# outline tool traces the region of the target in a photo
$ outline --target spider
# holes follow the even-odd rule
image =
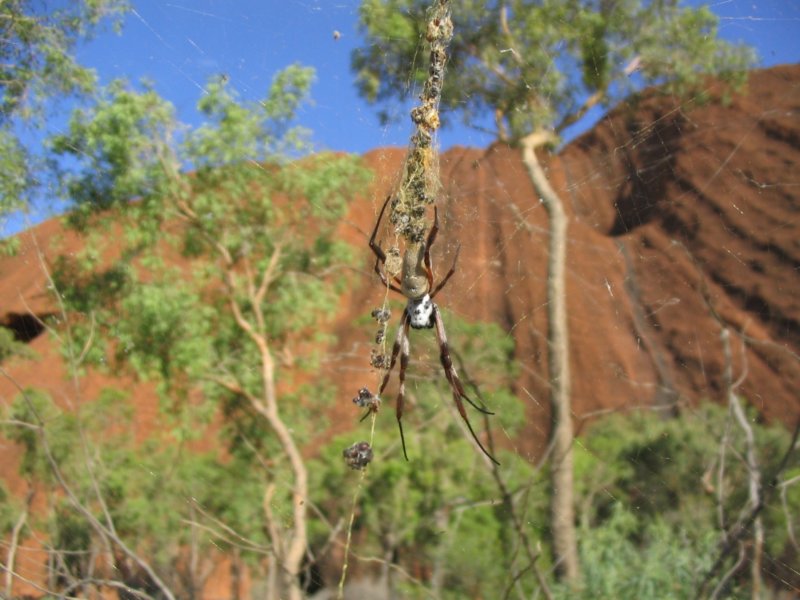
[[[494,464],[500,464],[485,448],[474,431],[467,416],[463,399],[481,413],[489,415],[495,414],[476,404],[466,394],[452,362],[442,318],[438,306],[433,300],[455,272],[457,259],[460,251],[459,247],[450,270],[438,284],[434,285],[430,251],[439,229],[438,210],[434,205],[434,222],[424,243],[409,243],[402,261],[401,277],[394,275],[389,280],[380,265],[386,265],[387,255],[375,240],[383,215],[391,197],[387,197],[381,209],[374,229],[369,240],[369,246],[376,256],[375,271],[385,286],[408,299],[391,353],[390,363],[378,392],[379,397],[386,387],[399,353],[400,357],[399,380],[399,391],[396,404],[396,415],[405,459],[408,460],[402,424],[405,389],[405,374],[409,361],[410,347],[408,335],[410,327],[416,329],[426,329],[435,328],[440,351],[440,360],[446,377],[451,387],[457,409],[479,448]]]

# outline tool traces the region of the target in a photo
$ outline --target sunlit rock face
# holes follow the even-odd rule
[[[635,105],[622,105],[555,156],[538,155],[569,216],[567,255],[567,300],[574,413],[579,434],[588,416],[609,410],[659,406],[673,411],[709,400],[721,402],[726,391],[722,327],[730,332],[733,380],[746,375],[737,390],[766,420],[793,423],[800,411],[800,275],[800,93],[800,66],[784,66],[752,73],[746,96],[733,95],[729,104],[678,101],[654,92],[645,92]],[[435,300],[445,317],[497,322],[515,341],[512,359],[522,365],[514,388],[529,417],[514,446],[520,454],[534,458],[543,452],[549,429],[547,255],[549,222],[516,149],[497,145],[483,149],[454,147],[441,155],[440,232],[432,252],[435,282],[448,270],[460,243],[457,271]],[[339,384],[341,402],[331,404],[330,435],[358,425],[351,398],[358,386],[375,386],[376,374],[368,368],[372,334],[356,323],[382,304],[387,291],[373,271],[375,260],[366,243],[381,205],[402,171],[404,148],[372,150],[364,159],[376,171],[374,190],[352,202],[350,214],[342,221],[339,235],[363,255],[361,269],[342,298],[337,319],[325,326],[338,336],[316,376]],[[20,387],[36,386],[62,399],[67,370],[51,336],[27,325],[39,322],[23,315],[56,315],[38,253],[51,265],[57,259],[56,248],[75,253],[81,244],[55,219],[22,234],[19,255],[0,258],[0,323],[35,351],[35,359],[10,361],[2,366],[12,376],[0,378],[0,397],[13,398]],[[154,386],[112,379],[111,375],[89,371],[81,381],[82,401],[92,402],[105,385],[129,390],[137,437],[161,426]],[[429,331],[411,331],[411,370],[428,361],[438,369],[434,335]],[[6,442],[0,476],[14,495],[24,498],[26,487]],[[391,293],[389,305],[397,316],[407,300]],[[399,316],[388,321],[387,339],[393,339]],[[424,355],[422,335],[434,340]],[[450,345],[457,351],[459,340],[451,335]],[[394,382],[386,389],[388,399],[394,395]],[[712,96],[723,92],[713,85],[708,88]]]

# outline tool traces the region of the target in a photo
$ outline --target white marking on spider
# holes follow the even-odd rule
[[[412,328],[417,329],[432,328],[434,324],[433,318],[434,304],[431,299],[429,294],[425,294],[423,297],[416,299],[409,299],[406,310],[410,320],[410,324]]]

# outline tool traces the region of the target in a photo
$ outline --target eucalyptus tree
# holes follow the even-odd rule
[[[565,579],[577,580],[579,570],[573,501],[571,394],[565,280],[566,242],[568,219],[561,200],[550,185],[535,150],[555,147],[564,129],[581,120],[593,106],[607,107],[647,84],[662,84],[673,93],[685,93],[701,83],[708,73],[740,83],[755,57],[750,49],[719,40],[716,18],[707,7],[682,6],[675,0],[595,2],[583,0],[467,0],[453,5],[454,32],[442,95],[441,114],[446,124],[448,115],[459,115],[466,124],[482,126],[488,122],[498,140],[518,145],[535,190],[550,218],[548,261],[549,378],[553,419],[551,525],[555,558]],[[364,44],[353,52],[352,63],[361,96],[381,106],[380,118],[387,120],[392,102],[403,102],[416,92],[413,84],[422,82],[427,74],[420,69],[419,50],[424,36],[426,0],[363,0],[358,16]]]
[[[295,124],[295,113],[307,98],[314,70],[294,65],[276,75],[265,99],[243,103],[222,79],[210,82],[198,106],[207,123],[191,132],[179,127],[172,107],[151,90],[136,91],[124,82],[114,82],[95,106],[75,112],[66,133],[51,140],[54,152],[75,162],[64,174],[64,190],[74,204],[69,223],[86,235],[87,247],[79,256],[62,260],[56,273],[56,284],[75,320],[72,329],[85,359],[156,382],[173,439],[185,441],[200,437],[237,458],[238,478],[259,481],[262,488],[261,519],[255,529],[267,533],[269,598],[301,598],[299,575],[307,550],[308,473],[301,446],[320,426],[326,394],[321,383],[306,389],[290,375],[303,367],[315,369],[315,353],[328,341],[317,326],[335,311],[350,254],[336,231],[349,201],[368,175],[353,157],[310,153],[309,132]]]
[[[0,6],[0,125],[0,218],[10,213],[28,208],[27,194],[36,184],[36,169],[31,167],[33,156],[20,140],[15,125],[24,122],[26,126],[40,126],[50,99],[84,95],[95,88],[95,78],[93,71],[82,66],[76,60],[72,51],[78,43],[89,38],[102,21],[110,19],[113,24],[119,25],[118,17],[128,8],[126,0],[80,0],[69,2],[35,2],[31,0],[5,0]]]

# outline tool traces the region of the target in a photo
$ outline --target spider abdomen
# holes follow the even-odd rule
[[[415,329],[420,329],[431,328],[435,325],[433,316],[434,310],[434,304],[429,295],[426,294],[419,299],[409,299],[406,309],[409,319],[410,326]]]

